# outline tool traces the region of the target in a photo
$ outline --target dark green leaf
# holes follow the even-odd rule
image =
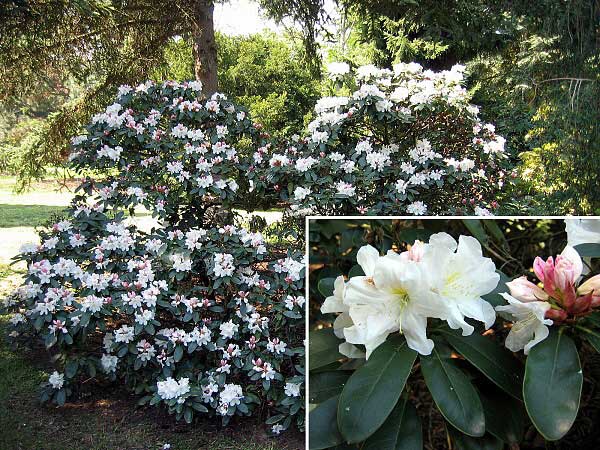
[[[313,374],[311,372],[309,379],[310,386],[309,401],[311,403],[320,403],[333,396],[340,394],[350,374],[348,371],[343,371],[332,371]]]
[[[482,245],[486,245],[488,242],[488,237],[482,225],[481,220],[477,219],[463,219],[462,221],[473,237],[475,237]]]
[[[179,345],[175,347],[174,354],[174,361],[176,362],[180,361],[183,356],[184,352],[183,347]]]
[[[65,376],[68,378],[73,378],[77,372],[79,364],[77,360],[71,360],[66,364],[65,369]]]
[[[490,434],[486,434],[482,437],[473,437],[466,435],[455,429],[449,426],[449,433],[455,446],[456,450],[502,450],[504,446],[503,442]]]
[[[499,391],[491,393],[487,392],[485,395],[480,394],[484,410],[486,425],[486,431],[496,437],[508,444],[520,443],[523,438],[524,432],[526,414],[522,402],[510,397],[498,390]]]
[[[585,336],[588,341],[595,350],[600,353],[600,337],[598,334],[594,333],[589,333],[591,334],[586,334]]]
[[[492,219],[483,219],[482,222],[484,226],[490,233],[497,242],[501,244],[504,248],[508,248],[508,243],[505,237],[496,220]]]
[[[501,293],[505,293],[509,291],[506,283],[512,280],[502,272],[498,270],[495,271],[500,275],[500,279],[498,284],[496,288],[491,292],[481,297],[494,307],[506,304],[506,300],[499,294]]]
[[[368,361],[349,378],[341,393],[338,408],[338,424],[340,431],[348,443],[353,443],[363,441],[376,431],[385,421],[398,401],[416,358],[416,352],[408,347],[406,342],[402,336],[395,335],[382,344],[373,352]]]
[[[320,404],[309,413],[309,450],[317,450],[326,449],[342,443],[343,439],[337,428],[337,408],[339,396],[335,396]]]
[[[187,407],[184,411],[184,418],[186,422],[188,424],[192,422],[193,416],[193,412],[192,408]]]
[[[457,367],[452,359],[450,350],[444,346],[436,343],[431,356],[420,356],[422,372],[427,385],[438,408],[447,421],[462,432],[471,436],[480,437],[485,433],[485,421],[482,404],[477,392],[467,376]]]
[[[322,278],[318,283],[318,289],[321,294],[325,297],[329,297],[329,296],[333,295],[335,278],[329,277],[327,278]]]
[[[310,349],[309,356],[309,369],[312,370],[325,366],[334,362],[343,357],[338,351],[339,345],[341,341],[334,335],[332,328],[319,329],[321,330],[311,331],[309,334]]]
[[[59,390],[56,396],[56,401],[59,406],[63,406],[65,404],[66,400],[66,393],[65,389],[60,389],[62,390]]]
[[[349,278],[357,276],[363,276],[365,275],[363,270],[362,269],[359,265],[354,265],[350,270],[348,274],[348,276]]]
[[[444,335],[448,342],[468,361],[472,364],[489,379],[499,387],[517,399],[522,399],[522,381],[523,367],[515,357],[504,347],[499,345],[493,339],[477,334],[473,334],[469,336],[462,336],[457,331],[449,330],[444,331]]]
[[[532,348],[527,358],[523,390],[525,405],[530,418],[539,432],[548,440],[556,440],[561,438],[569,431],[575,420],[579,407],[583,379],[581,367],[576,347],[571,338],[552,328],[550,336]]]
[[[371,436],[367,440],[360,450],[421,450],[423,447],[421,421],[414,406],[409,402],[407,398],[402,398],[381,427]]]
[[[599,258],[600,256],[600,244],[596,243],[588,243],[584,244],[580,244],[575,246],[575,250],[579,253],[580,256],[584,257],[588,257]]]

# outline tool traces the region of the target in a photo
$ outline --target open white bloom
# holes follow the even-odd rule
[[[305,188],[301,186],[297,186],[294,191],[294,196],[295,200],[300,201],[304,200],[311,192],[310,188]]]
[[[475,238],[468,236],[460,236],[458,244],[454,238],[446,233],[438,233],[431,236],[428,244],[424,246],[422,260],[430,289],[439,295],[444,301],[450,313],[446,320],[451,328],[455,329],[462,328],[464,336],[472,334],[475,329],[465,321],[465,317],[469,317],[484,323],[486,328],[491,327],[495,321],[496,315],[493,307],[480,297],[493,291],[498,284],[500,278],[491,259],[483,257],[480,243]]]
[[[349,313],[349,307],[344,303],[345,283],[343,276],[338,276],[334,283],[334,290],[333,295],[326,298],[321,308],[321,312],[325,314],[330,313],[341,313],[336,318],[333,325],[334,333],[340,339],[344,339],[344,328],[351,327],[353,323]],[[344,342],[339,345],[339,352],[343,355],[353,358],[361,358],[366,355],[355,346],[348,342]],[[362,259],[368,250],[361,252],[356,257]]]
[[[296,397],[300,396],[300,384],[295,383],[287,382],[285,386],[284,391],[286,395],[292,397]]]
[[[243,394],[242,388],[240,385],[232,384],[225,384],[222,391],[220,392],[219,397],[221,403],[228,406],[232,406],[239,405],[244,397]]]
[[[168,377],[165,381],[161,381],[157,382],[157,392],[160,397],[164,400],[168,400],[180,397],[188,393],[190,389],[189,382],[189,378],[182,378],[178,381],[172,378],[173,377]]]
[[[118,357],[113,355],[102,354],[104,355],[101,358],[101,362],[102,368],[105,373],[108,373],[115,372],[118,362]]]
[[[54,371],[50,376],[48,382],[49,380],[50,385],[55,389],[60,389],[63,387],[64,383],[64,374]]]
[[[349,307],[349,315],[353,322],[352,326],[344,329],[344,336],[349,343],[365,345],[367,359],[377,346],[384,342],[389,334],[400,331],[405,337],[409,347],[425,355],[431,354],[434,342],[426,337],[427,317],[445,318],[449,315],[448,304],[427,288],[425,275],[421,264],[403,257],[390,250],[386,256],[380,257],[376,249],[370,246],[360,248],[357,260],[366,275],[351,278],[347,283],[343,301]]]
[[[540,301],[522,301],[517,299],[506,293],[500,294],[506,299],[509,304],[496,307],[496,310],[509,320],[514,322],[504,345],[510,350],[514,352],[522,350],[527,355],[532,347],[545,339],[549,334],[548,326],[553,324],[553,320],[545,319],[545,314],[552,307],[548,302]]]
[[[350,67],[347,63],[343,62],[332,62],[327,65],[327,72],[331,78],[336,78],[342,76],[350,72]]]

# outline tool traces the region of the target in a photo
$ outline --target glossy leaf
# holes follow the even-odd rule
[[[455,450],[502,450],[504,446],[503,441],[489,434],[486,434],[482,437],[472,437],[464,434],[450,427],[449,431]]]
[[[462,336],[453,330],[449,330],[444,332],[445,337],[452,347],[489,379],[495,384],[509,394],[517,399],[522,399],[522,379],[523,367],[512,353],[492,339],[486,337],[478,334],[473,334],[469,336]]]
[[[340,394],[346,382],[350,375],[351,372],[339,370],[311,374],[309,378],[310,387],[309,400],[310,403],[320,403],[336,395]]]
[[[527,358],[523,390],[525,405],[530,418],[539,432],[548,440],[556,440],[561,438],[569,431],[575,420],[579,407],[583,378],[580,362],[576,347],[572,340],[567,336],[553,329],[547,338],[532,348]]]
[[[343,357],[338,351],[339,345],[341,341],[335,336],[332,328],[325,328],[319,330],[311,331],[309,334],[310,349],[309,356],[309,369],[312,370],[325,366],[334,362]]]
[[[349,378],[341,394],[338,409],[338,423],[340,431],[348,443],[360,442],[366,439],[376,431],[385,421],[398,401],[416,358],[416,352],[408,347],[404,338],[399,335],[395,335],[382,344],[373,352],[368,361]]]
[[[318,284],[318,288],[319,294],[320,292],[323,297],[328,297],[332,295],[333,295],[335,278],[331,277],[326,277],[328,278],[323,278],[319,280]]]
[[[416,409],[406,398],[402,398],[388,417],[382,426],[371,436],[367,440],[361,448],[361,450],[421,450],[423,446],[422,429],[421,422]]]
[[[574,246],[575,250],[579,253],[579,255],[583,257],[587,257],[600,258],[600,244],[596,243],[584,243],[586,244],[581,244]]]
[[[363,276],[365,275],[363,270],[360,265],[357,264],[352,267],[349,272],[348,275],[349,278],[357,276]]]
[[[491,292],[481,297],[489,303],[494,307],[506,304],[506,300],[499,294],[508,292],[510,291],[506,285],[506,283],[511,281],[511,278],[506,275],[502,272],[498,270],[496,270],[500,277],[497,287]]]
[[[520,443],[523,438],[524,433],[526,413],[522,402],[511,397],[498,390],[497,392],[480,395],[484,409],[486,425],[486,431],[496,437],[508,444]]]
[[[337,413],[337,407],[339,396],[335,396],[320,404],[309,413],[309,446],[310,450],[320,450],[335,446],[342,443],[343,439],[338,430],[336,417]]]
[[[438,408],[447,421],[460,431],[471,436],[480,437],[485,433],[485,421],[482,404],[478,394],[468,377],[458,368],[452,359],[450,350],[443,345],[436,343],[431,355],[420,357],[421,369],[427,385]]]
[[[595,333],[585,334],[586,339],[595,350],[600,353],[600,336]]]
[[[477,219],[463,219],[462,221],[473,237],[475,237],[482,245],[486,245],[488,241],[488,237],[486,232],[482,225],[481,220]]]
[[[489,232],[495,240],[499,243],[505,248],[509,248],[508,243],[497,221],[493,219],[483,219],[482,222],[484,226]]]

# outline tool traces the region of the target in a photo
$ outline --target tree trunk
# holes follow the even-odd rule
[[[212,0],[197,0],[196,7],[196,21],[193,31],[193,40],[194,66],[195,76],[203,85],[203,92],[208,98],[218,90],[217,61],[217,51],[215,39],[213,18],[214,4]]]

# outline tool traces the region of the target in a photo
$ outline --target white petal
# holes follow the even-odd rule
[[[429,237],[429,244],[436,246],[440,246],[448,249],[452,252],[456,251],[457,247],[457,243],[455,239],[449,234],[444,232],[434,234]]]
[[[419,284],[422,278],[421,270],[415,262],[386,256],[380,258],[375,267],[373,275],[373,280],[378,289],[382,291],[396,293],[400,290],[407,291]]]
[[[344,337],[343,329],[353,326],[354,324],[349,314],[347,313],[341,313],[335,320],[333,326],[334,330],[334,334],[340,339]]]
[[[374,302],[380,302],[384,293],[380,292],[367,277],[361,276],[353,277],[347,282],[345,293],[344,302],[348,307],[356,304],[361,305],[370,304]]]
[[[365,353],[359,349],[355,346],[347,342],[344,342],[339,345],[339,353],[350,358],[356,359],[365,357]]]
[[[375,265],[380,256],[378,251],[370,245],[367,245],[360,248],[357,254],[357,261],[363,270],[366,276],[372,276],[373,274]]]
[[[434,344],[432,340],[427,338],[426,332],[427,322],[427,318],[413,313],[410,309],[406,309],[402,317],[402,331],[407,341],[408,346],[412,349],[423,355],[427,355],[431,354]]]
[[[344,276],[340,276],[335,279],[334,285],[334,291],[332,296],[327,297],[321,307],[321,312],[325,314],[327,313],[346,312],[348,311],[348,307],[343,303],[343,299],[345,287]]]
[[[457,304],[459,309],[464,316],[474,319],[484,323],[486,329],[490,328],[494,323],[496,319],[496,314],[494,308],[486,301],[481,298],[475,298],[471,299],[463,299],[458,301]]]
[[[472,334],[475,328],[469,324],[464,320],[464,316],[458,308],[459,307],[451,308],[451,313],[446,319],[446,320],[451,329],[457,329],[462,328],[462,336],[467,336]]]
[[[547,338],[549,334],[549,328],[540,322],[539,325],[533,329],[533,331],[535,338],[529,342],[524,346],[524,354],[527,355],[532,347]]]

